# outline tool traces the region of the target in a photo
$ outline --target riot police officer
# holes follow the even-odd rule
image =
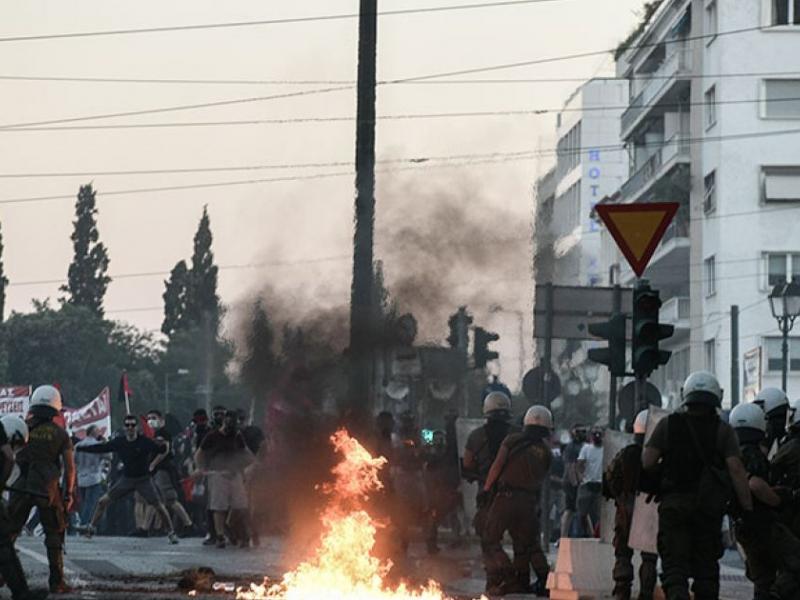
[[[689,600],[689,578],[693,579],[693,589],[695,600],[716,600],[719,596],[719,560],[723,554],[721,535],[723,517],[732,486],[723,482],[727,473],[743,511],[752,511],[752,501],[736,435],[731,427],[720,420],[717,413],[722,401],[722,389],[712,373],[700,371],[689,375],[682,388],[683,410],[659,421],[643,451],[642,464],[646,471],[660,470],[660,491],[658,549],[662,564],[662,584],[667,600]]]
[[[45,535],[45,543],[50,571],[49,580],[50,591],[56,593],[68,592],[69,588],[64,579],[63,551],[66,514],[73,504],[76,475],[72,443],[66,431],[53,420],[59,415],[62,405],[60,392],[53,386],[45,385],[37,388],[32,395],[28,423],[30,434],[29,443],[18,453],[17,458],[21,473],[17,487],[45,495],[46,499],[20,493],[12,493],[9,504],[9,511],[15,534],[19,533],[26,522],[32,508],[37,506]],[[62,467],[64,471],[65,490],[59,489]]]
[[[772,458],[771,463],[770,482],[774,485],[784,487],[790,490],[796,495],[800,494],[800,401],[793,401],[789,407],[787,417],[787,432],[784,442]],[[782,518],[790,527],[795,535],[800,535],[800,512],[793,506],[791,510],[782,511]]]
[[[641,457],[648,417],[648,410],[643,410],[636,416],[633,428],[634,442],[618,452],[607,469],[603,479],[604,496],[615,501],[615,516],[613,544],[615,552],[615,562],[613,570],[614,587],[613,594],[615,600],[630,600],[634,576],[633,551],[628,544],[632,522],[635,499],[640,488],[640,478],[642,474]],[[640,589],[639,600],[652,600],[657,580],[657,555],[649,552],[641,552],[641,564],[639,572]]]
[[[762,408],[766,418],[766,426],[767,426],[765,443],[771,455],[773,455],[785,434],[787,414],[789,407],[789,403],[787,395],[782,390],[772,387],[761,389],[753,402]]]
[[[546,586],[549,566],[541,545],[540,520],[540,492],[550,469],[552,454],[547,442],[554,426],[551,412],[544,406],[531,406],[525,414],[523,432],[510,434],[503,442],[484,484],[483,493],[494,495],[488,514],[484,537],[488,594],[534,593],[538,596],[548,596]],[[507,530],[512,539],[514,556],[513,563],[502,548],[502,538]],[[530,579],[531,566],[537,578],[535,585],[531,586]]]
[[[0,500],[0,572],[11,592],[13,600],[40,600],[47,597],[47,592],[43,590],[33,591],[29,589],[25,575],[13,544],[14,532],[4,501]],[[20,417],[12,415],[7,415],[0,419],[0,487],[4,486],[12,470],[14,462],[14,453],[28,442],[29,434],[28,428],[24,420]]]
[[[800,572],[800,543],[785,524],[780,522],[777,512],[784,503],[794,503],[791,494],[785,495],[778,489],[769,486],[769,474],[767,422],[763,412],[756,404],[740,404],[731,411],[729,420],[738,437],[753,499],[753,513],[750,519],[736,521],[736,537],[746,552],[747,574],[755,586],[754,600],[763,600],[780,598],[789,599],[797,598],[799,593],[796,577]],[[778,582],[778,568],[782,573]]]

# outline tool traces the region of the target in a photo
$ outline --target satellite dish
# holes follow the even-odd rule
[[[385,387],[386,394],[394,401],[400,401],[404,399],[409,395],[410,389],[409,384],[401,381],[391,380]]]

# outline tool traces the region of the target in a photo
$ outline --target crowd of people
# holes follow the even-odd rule
[[[0,505],[0,571],[15,600],[29,600],[44,597],[45,593],[29,591],[13,542],[23,531],[32,534],[41,527],[49,565],[49,593],[65,593],[71,590],[64,576],[63,548],[66,534],[73,533],[91,537],[98,534],[165,535],[170,544],[178,544],[179,537],[207,535],[203,544],[223,548],[229,543],[241,548],[260,545],[259,524],[250,514],[253,473],[263,459],[265,437],[260,428],[249,423],[245,413],[220,406],[214,407],[210,421],[204,409],[197,410],[188,428],[175,432],[158,409],[143,415],[125,415],[122,428],[106,440],[97,426],[89,426],[81,439],[73,438],[66,428],[60,392],[54,386],[40,386],[32,393],[28,417],[4,416],[0,433],[0,473],[9,499]],[[17,475],[12,478],[13,465],[17,465]]]

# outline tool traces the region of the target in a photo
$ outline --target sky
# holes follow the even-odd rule
[[[29,311],[32,299],[55,298],[72,256],[70,236],[78,186],[91,181],[97,191],[100,235],[110,252],[113,281],[104,302],[108,316],[151,330],[159,329],[165,273],[181,258],[190,258],[193,236],[204,205],[209,205],[222,301],[234,305],[269,285],[306,310],[345,304],[349,298],[353,209],[353,178],[349,173],[355,149],[355,89],[206,108],[59,124],[63,126],[151,124],[342,117],[343,121],[123,129],[10,131],[7,126],[93,115],[275,95],[340,86],[336,84],[119,83],[11,80],[9,76],[275,81],[352,81],[356,75],[357,19],[347,19],[187,31],[28,41],[1,41],[15,36],[357,13],[356,0],[305,0],[301,2],[184,0],[125,3],[90,0],[76,3],[30,0],[0,4],[0,206],[6,274],[10,280],[6,311]],[[378,27],[378,80],[391,80],[612,48],[635,26],[642,0],[552,0],[535,3],[380,17]],[[435,188],[455,202],[473,192],[478,199],[464,207],[479,220],[501,215],[514,232],[529,231],[532,208],[531,186],[552,160],[527,158],[486,164],[392,163],[378,165],[376,258],[384,258],[390,285],[405,269],[402,241],[386,233],[425,214],[437,196],[426,193]],[[555,114],[380,120],[377,129],[377,160],[534,151],[554,147]],[[579,82],[480,84],[435,83],[379,86],[377,98],[378,116],[452,112],[525,110],[560,107]],[[456,284],[479,289],[494,276],[505,283],[485,298],[508,309],[505,313],[483,311],[486,324],[507,336],[509,370],[517,360],[519,313],[530,331],[531,286],[529,242],[519,244],[518,262],[501,253],[493,265],[491,242],[481,274],[463,269]],[[606,55],[449,78],[585,78],[613,73],[611,57]],[[341,162],[340,166],[113,176],[108,171],[289,165]],[[284,179],[265,183],[114,195],[108,192],[247,180]],[[392,0],[379,2],[379,10],[466,4],[465,0]],[[503,238],[504,231],[489,231],[476,244]],[[45,196],[67,197],[33,202],[6,202]],[[41,174],[79,172],[66,178]]]

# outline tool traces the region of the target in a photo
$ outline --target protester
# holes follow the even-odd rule
[[[238,428],[238,416],[235,411],[227,411],[220,427],[205,436],[196,455],[196,463],[202,474],[207,477],[209,496],[209,509],[212,511],[216,546],[223,549],[226,545],[225,535],[226,525],[231,527],[234,531],[242,526],[242,513],[248,509],[247,496],[244,480],[244,470],[254,461],[254,456],[247,447],[244,437]],[[234,539],[244,546],[244,539]]]
[[[603,461],[603,429],[595,426],[591,431],[589,441],[582,446],[577,463],[577,469],[581,483],[578,489],[577,502],[577,509],[580,526],[584,529],[581,534],[585,537],[593,537],[595,533],[595,527],[599,524],[602,489]]]
[[[101,454],[79,453],[75,456],[80,504],[79,517],[81,525],[87,525],[93,515],[96,505],[104,490],[103,485],[109,457]],[[101,431],[96,425],[92,425],[87,428],[85,438],[76,444],[75,448],[95,445],[104,441]]]
[[[193,522],[180,500],[182,493],[182,488],[171,444],[173,438],[165,426],[163,417],[160,411],[152,410],[148,412],[147,419],[148,425],[154,430],[154,439],[166,448],[165,456],[156,466],[153,475],[154,482],[166,507],[179,522],[182,528],[181,535],[188,535],[193,528]],[[151,521],[155,521],[157,516],[155,511],[151,505],[149,512]]]
[[[88,538],[95,534],[97,524],[110,504],[136,492],[140,494],[146,503],[153,505],[168,528],[168,541],[173,544],[179,543],[169,513],[160,499],[151,477],[151,473],[166,456],[167,447],[139,434],[138,429],[138,418],[134,415],[127,415],[124,420],[125,436],[115,438],[108,442],[80,448],[78,452],[86,452],[99,454],[112,452],[118,455],[122,462],[123,474],[110,490],[100,498],[90,524],[84,531]]]
[[[586,442],[587,432],[586,427],[580,424],[574,424],[570,432],[571,439],[565,446],[563,450],[563,472],[564,510],[561,517],[560,533],[562,537],[572,537],[573,519],[577,511],[577,495],[581,480],[578,471],[577,462],[582,448]]]

